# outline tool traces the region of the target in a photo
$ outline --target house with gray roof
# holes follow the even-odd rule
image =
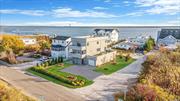
[[[60,57],[64,57],[62,58],[68,59],[69,58],[69,54],[70,50],[69,47],[71,44],[71,37],[69,36],[57,36],[52,39],[51,53],[51,57],[55,58]]]
[[[159,47],[161,45],[169,46],[170,45],[175,45],[180,44],[180,29],[162,29],[160,33],[159,34],[158,39],[158,43]]]

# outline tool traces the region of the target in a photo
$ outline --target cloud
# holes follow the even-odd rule
[[[37,16],[42,16],[46,15],[55,17],[64,18],[62,17],[75,18],[87,17],[92,18],[108,18],[119,17],[113,14],[108,13],[100,11],[88,10],[83,11],[75,10],[71,9],[73,8],[67,8],[63,7],[65,8],[61,8],[53,9],[48,11],[40,10],[26,10],[10,9],[1,9],[0,12],[2,14],[20,14],[24,15]],[[94,9],[99,10],[106,9],[108,8],[98,7],[94,7]]]
[[[96,6],[98,7],[94,7],[93,9],[98,10],[104,10],[109,8],[104,7]]]
[[[73,26],[82,24],[80,22],[72,21],[52,21],[50,22],[30,22],[22,24],[25,25],[40,26],[67,26],[72,25]]]
[[[104,0],[104,2],[108,3],[112,1],[110,0]]]
[[[92,23],[94,22],[90,23],[85,23],[73,21],[58,21],[42,22],[35,22],[19,23],[1,23],[1,26],[119,26],[117,27],[122,26],[180,26],[180,24],[177,20],[174,20],[170,21],[161,23],[147,24],[148,23],[143,24],[133,23]]]
[[[0,13],[3,14],[20,14],[24,15],[37,16],[44,16],[45,15],[45,11],[41,10],[25,10],[11,9],[2,9],[4,10],[0,10]]]
[[[145,13],[146,11],[146,13],[155,14],[162,14],[173,15],[179,13],[180,13],[180,0],[136,0],[135,3],[137,5],[139,6],[137,7],[146,7]]]
[[[138,12],[133,12],[122,15],[124,16],[141,16],[145,13],[142,11],[136,11]]]
[[[88,10],[84,11],[74,10],[71,8],[58,8],[60,9],[56,9],[52,10],[53,15],[56,17],[75,17],[76,18],[81,17],[85,17],[100,18],[107,18],[118,17],[118,16],[108,13],[98,11]]]
[[[171,25],[175,25],[180,26],[180,16],[179,18],[172,20],[168,21],[167,23]]]

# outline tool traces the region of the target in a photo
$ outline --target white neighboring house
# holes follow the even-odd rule
[[[26,45],[33,45],[37,43],[36,39],[34,38],[22,38],[23,43]]]
[[[105,36],[109,38],[107,39],[111,42],[118,42],[119,38],[119,30],[117,29],[95,29],[94,31],[94,35],[97,36]]]
[[[56,36],[56,37],[52,39],[51,53],[51,57],[55,58],[60,57],[64,57],[62,58],[68,59],[69,58],[69,54],[70,50],[69,47],[71,44],[71,37],[69,36]]]

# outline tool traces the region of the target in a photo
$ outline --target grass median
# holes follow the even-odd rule
[[[50,75],[49,75],[36,71],[32,68],[28,69],[27,71],[33,74],[41,77],[45,79],[53,82],[57,84],[59,84],[65,86],[69,88],[78,88],[86,86],[91,84],[94,82],[91,80],[89,80],[84,77],[78,75],[70,74],[72,73],[62,72],[61,69],[68,68],[70,66],[72,66],[72,64],[66,63],[65,62],[63,66],[59,66],[58,64],[50,66],[46,69],[47,72],[52,74],[53,75],[65,78],[66,80],[68,76],[69,77],[75,77],[79,80],[82,80],[86,83],[82,86],[75,86],[63,81],[63,80],[58,79]]]

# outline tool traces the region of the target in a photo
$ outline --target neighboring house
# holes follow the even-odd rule
[[[118,42],[119,38],[119,30],[117,29],[95,29],[94,31],[94,35],[97,36],[102,36],[100,37],[105,36],[109,38],[107,39],[111,42]]]
[[[110,61],[114,59],[116,55],[116,51],[113,51],[109,49],[107,49],[107,37],[102,37],[86,36],[79,36],[81,37],[76,37],[72,38],[72,45],[69,47],[72,49],[71,56],[72,62],[76,64],[82,64],[86,65],[97,66],[105,63]]]
[[[27,45],[33,45],[37,43],[36,39],[34,38],[21,38],[24,44]]]
[[[130,50],[130,49],[134,49],[135,45],[131,43],[127,42],[121,42],[121,43],[114,45],[113,48],[121,49]]]
[[[148,39],[150,37],[138,36],[140,37],[131,38],[127,39],[127,43],[132,44],[138,47],[143,47]]]
[[[171,45],[175,45],[180,44],[180,29],[162,29],[160,33],[159,32],[158,40],[158,44],[159,46],[163,45],[167,46]]]
[[[60,57],[64,57],[62,58],[68,59],[69,58],[69,54],[70,50],[69,47],[71,44],[71,37],[67,36],[57,36],[52,39],[51,53],[51,57],[55,58]]]

